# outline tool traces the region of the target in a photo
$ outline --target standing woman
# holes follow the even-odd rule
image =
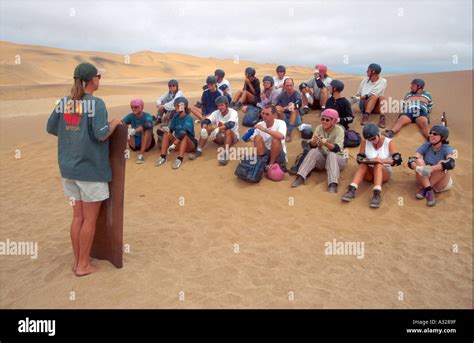
[[[101,77],[96,67],[89,63],[81,63],[74,69],[74,80],[70,95],[62,99],[53,111],[47,123],[47,132],[58,137],[58,161],[65,195],[70,199],[73,206],[73,215],[70,232],[74,256],[74,263],[73,270],[76,276],[83,276],[92,273],[97,269],[90,263],[90,253],[94,236],[96,223],[102,201],[109,198],[108,182],[112,179],[111,167],[109,160],[109,146],[108,139],[120,123],[119,118],[107,123],[107,111],[103,100],[92,95],[94,91],[98,90]]]

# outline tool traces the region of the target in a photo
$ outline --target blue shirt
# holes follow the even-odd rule
[[[112,175],[109,157],[109,144],[108,140],[102,141],[100,140],[109,133],[108,115],[104,101],[100,98],[85,94],[81,100],[74,102],[69,102],[70,98],[69,96],[62,99],[52,112],[47,124],[47,132],[58,137],[58,163],[62,177],[69,179],[81,181],[100,182],[108,182],[112,180]]]
[[[300,107],[302,102],[301,94],[299,92],[295,91],[294,91],[292,95],[288,96],[286,92],[282,91],[276,100],[276,105],[279,106],[286,107],[291,102],[295,104],[295,109]]]
[[[217,110],[217,107],[215,103],[216,98],[222,95],[221,91],[217,89],[216,91],[212,92],[208,89],[206,89],[202,94],[201,102],[202,104],[202,116],[206,116]]]
[[[424,160],[426,164],[432,166],[438,164],[439,161],[446,160],[448,155],[453,154],[454,152],[453,148],[446,144],[442,144],[440,151],[434,151],[431,144],[428,142],[420,146],[417,150],[418,153],[422,155]]]
[[[176,132],[185,131],[189,137],[193,139],[195,138],[194,129],[194,123],[193,119],[190,114],[186,114],[185,116],[181,118],[178,113],[175,113],[171,122],[169,126],[170,132],[172,133]]]
[[[140,118],[136,118],[138,117],[132,113],[127,114],[122,120],[124,124],[128,125],[132,125],[130,126],[135,129],[139,127],[143,127],[143,129],[152,129],[153,127],[153,116],[146,112],[143,112]],[[134,135],[137,137],[141,137],[142,132],[138,132]]]

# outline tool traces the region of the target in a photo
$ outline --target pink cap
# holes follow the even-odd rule
[[[337,123],[337,119],[339,118],[339,115],[337,111],[333,109],[326,109],[321,113],[321,117],[325,117],[331,119],[332,119],[332,123],[335,124]]]
[[[280,181],[284,179],[284,173],[278,163],[273,163],[267,171],[267,176],[270,180],[275,181]]]
[[[315,73],[317,72],[323,76],[326,76],[327,70],[327,66],[323,64],[316,64],[313,70],[313,73]]]
[[[130,106],[139,106],[141,111],[144,107],[144,103],[142,99],[132,99],[130,102]]]

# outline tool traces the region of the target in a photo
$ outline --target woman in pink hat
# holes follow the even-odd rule
[[[323,64],[316,64],[313,70],[314,77],[305,82],[301,83],[299,87],[301,94],[302,92],[303,113],[308,115],[310,107],[312,109],[324,111],[326,107],[326,103],[330,95],[330,84],[332,80],[327,73],[327,66]]]
[[[298,170],[296,178],[290,187],[297,187],[304,184],[305,180],[313,169],[322,170],[326,170],[328,175],[328,192],[336,193],[338,185],[340,173],[347,163],[347,159],[344,155],[343,151],[344,135],[344,128],[337,124],[339,116],[337,111],[333,109],[327,109],[321,113],[321,124],[316,128],[312,139],[309,143],[309,151],[303,161]]]

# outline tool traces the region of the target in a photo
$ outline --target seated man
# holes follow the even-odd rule
[[[286,137],[286,141],[289,142],[291,141],[291,134],[294,128],[302,123],[301,117],[299,111],[301,104],[301,94],[294,89],[294,83],[293,79],[289,78],[284,81],[284,87],[283,91],[279,94],[276,100],[276,108],[279,119],[284,120],[288,128]]]
[[[415,197],[420,200],[426,198],[428,206],[435,206],[436,202],[434,192],[440,192],[447,191],[452,188],[453,182],[450,171],[455,167],[454,151],[447,140],[449,135],[449,131],[447,127],[440,125],[434,125],[429,133],[429,141],[420,146],[414,156],[408,159],[408,164],[409,168],[416,170],[416,182],[419,190]]]
[[[245,79],[243,88],[235,94],[234,98],[230,105],[233,109],[237,111],[241,109],[242,105],[246,104],[255,105],[260,101],[260,92],[261,94],[260,86],[260,82],[258,78],[256,78],[256,71],[253,67],[249,67],[245,69]]]
[[[384,132],[384,136],[391,138],[401,130],[405,126],[411,123],[416,123],[420,129],[425,139],[429,140],[429,122],[428,117],[431,112],[433,104],[432,97],[430,93],[424,90],[425,84],[424,80],[420,79],[415,79],[411,82],[411,86],[410,92],[406,94],[403,101],[403,105],[401,113],[399,116],[397,121],[391,129]]]
[[[321,124],[315,130],[313,138],[309,143],[311,148],[305,157],[298,170],[296,178],[290,187],[297,187],[303,184],[310,173],[313,169],[326,170],[328,175],[328,192],[332,193],[336,193],[338,187],[340,172],[346,165],[347,159],[344,155],[343,151],[344,137],[344,130],[341,126],[336,125],[339,118],[337,111],[333,109],[327,109],[321,113]]]
[[[223,94],[217,87],[217,80],[215,76],[207,76],[206,82],[207,88],[203,91],[201,99],[201,108],[195,106],[191,106],[190,109],[191,113],[197,117],[198,119],[202,121],[204,117],[208,116],[217,109],[215,102],[216,99]]]
[[[336,110],[339,116],[337,122],[347,130],[349,129],[349,124],[351,124],[354,119],[350,102],[341,94],[344,89],[344,83],[339,80],[333,80],[330,85],[332,95],[326,103],[326,109],[332,109]]]
[[[309,114],[309,107],[316,110],[324,110],[327,100],[329,96],[330,88],[330,84],[332,80],[327,73],[327,66],[323,64],[316,64],[313,70],[314,77],[303,83],[299,85],[300,92],[302,92],[302,96],[303,114]]]
[[[130,103],[132,113],[127,114],[122,120],[123,124],[132,126],[128,130],[128,142],[129,146],[132,151],[140,151],[136,161],[138,165],[144,163],[144,153],[154,148],[155,142],[153,135],[153,116],[150,114],[143,111],[144,107],[144,103],[142,99],[133,99]]]
[[[280,66],[277,66],[276,71],[277,75],[273,77],[274,83],[274,89],[279,93],[282,91],[284,82],[288,77],[289,76],[285,76],[286,74],[286,67],[282,65],[278,65]]]
[[[362,116],[361,125],[366,125],[369,121],[369,114],[374,113],[380,115],[378,125],[381,128],[385,128],[385,116],[382,109],[384,100],[385,102],[383,95],[387,85],[386,79],[380,77],[381,70],[382,70],[380,65],[373,63],[368,66],[367,73],[367,77],[362,80],[357,91],[356,95],[352,97],[351,102],[353,104],[359,102],[359,106]]]
[[[168,92],[163,95],[157,99],[157,122],[167,125],[171,119],[169,116],[170,114],[174,113],[174,99],[184,96],[181,90],[179,90],[179,85],[177,80],[171,79],[168,83],[168,88],[169,88]]]
[[[217,88],[222,92],[224,96],[228,97],[230,103],[231,100],[232,102],[232,94],[230,82],[228,80],[224,78],[225,74],[225,72],[224,71],[220,69],[216,69],[214,73],[214,75],[216,78],[217,84]]]
[[[271,105],[267,105],[262,111],[262,121],[256,124],[254,128],[249,129],[245,136],[246,141],[251,140],[257,151],[257,156],[261,157],[266,156],[268,157],[268,165],[270,168],[272,164],[277,163],[284,166],[287,162],[287,153],[285,139],[287,129],[284,121],[277,118],[277,111],[275,106]]]
[[[209,139],[219,145],[224,145],[226,151],[218,162],[222,165],[227,165],[229,158],[227,154],[229,147],[235,144],[239,141],[238,120],[238,112],[229,107],[228,97],[224,96],[220,96],[214,101],[218,109],[212,113],[201,122],[201,135],[197,149],[195,154],[190,155],[190,159],[194,159],[202,155],[203,149]]]
[[[263,79],[263,84],[264,88],[261,95],[261,100],[256,106],[248,105],[242,107],[242,112],[247,113],[254,113],[259,114],[263,108],[270,104],[276,105],[276,100],[280,92],[276,91],[274,87],[274,79],[270,76],[265,76]]]
[[[172,169],[178,169],[181,165],[183,161],[184,155],[186,152],[190,153],[195,151],[197,144],[194,132],[194,123],[188,107],[188,100],[183,97],[175,98],[175,112],[169,126],[169,132],[164,133],[161,149],[161,154],[159,159],[155,162],[155,166],[162,166],[166,161],[167,155],[176,150],[178,151],[178,156],[172,165]]]

